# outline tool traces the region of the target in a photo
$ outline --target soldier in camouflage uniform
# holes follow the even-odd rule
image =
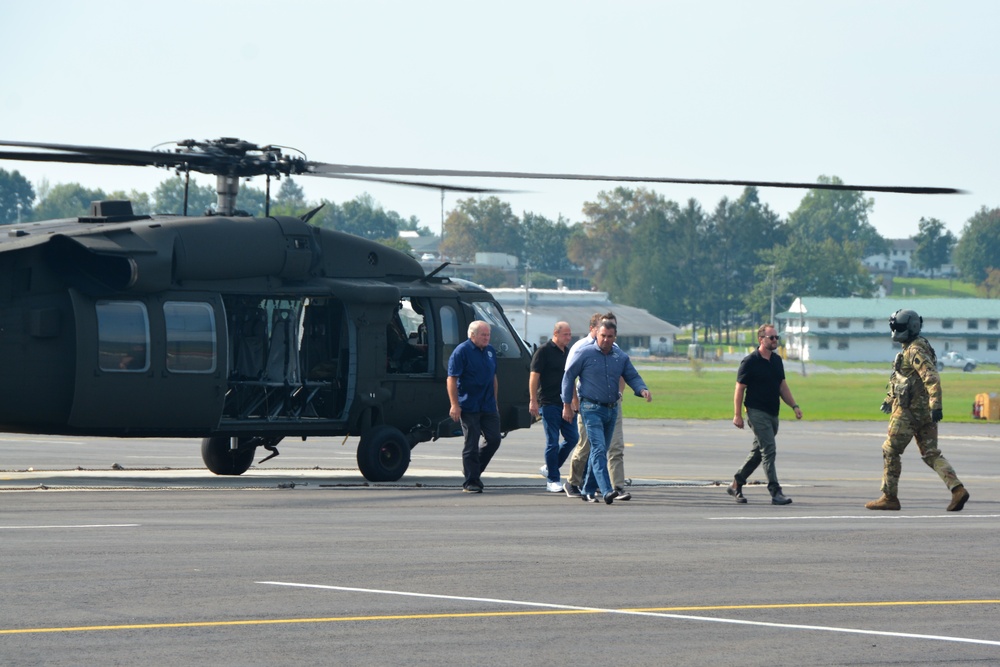
[[[883,444],[884,472],[880,499],[866,503],[866,508],[873,510],[900,510],[897,490],[901,467],[901,456],[910,441],[915,438],[922,458],[927,465],[935,470],[951,491],[952,496],[947,511],[961,511],[970,495],[957,477],[955,471],[939,450],[937,441],[938,423],[942,418],[942,396],[935,352],[927,340],[919,335],[923,319],[913,310],[899,310],[890,317],[890,326],[893,340],[902,344],[902,351],[896,355],[887,396],[881,408],[884,413],[891,414],[887,438]]]

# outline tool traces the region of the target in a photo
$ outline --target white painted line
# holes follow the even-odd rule
[[[37,525],[15,526],[0,526],[0,530],[45,529],[66,529],[89,528],[109,528],[138,527],[142,524],[82,524],[80,525]]]
[[[788,624],[675,614],[556,604],[489,598],[470,597],[338,586],[269,581],[258,581],[259,584],[351,592],[367,593],[413,597],[490,603],[564,610],[570,610],[651,617],[765,627],[819,631],[919,639],[1000,646],[1000,641],[958,637],[894,632],[825,626],[816,626],[797,624]]]
[[[963,519],[969,520],[974,519],[993,519],[1000,518],[1000,514],[985,515],[971,514],[927,515],[908,515],[881,513],[850,515],[808,516],[749,517],[707,517],[708,520],[737,521],[785,521],[808,520],[896,520],[919,519],[945,519],[955,521]]]

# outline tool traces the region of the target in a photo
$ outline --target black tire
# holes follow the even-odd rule
[[[253,462],[256,446],[246,445],[250,438],[239,438],[240,448],[234,451],[230,447],[230,437],[218,437],[203,438],[202,443],[202,458],[207,468],[216,475],[240,475],[248,469]]]
[[[970,364],[966,364],[964,368],[963,369],[964,372],[972,372],[975,367],[974,365]]]
[[[393,482],[399,480],[407,470],[410,462],[411,448],[409,440],[400,430],[388,425],[378,425],[369,430],[360,440],[357,452],[357,460],[360,471],[367,480],[374,482]]]
[[[944,364],[941,362],[937,362],[936,366],[938,371],[942,371],[944,368]]]

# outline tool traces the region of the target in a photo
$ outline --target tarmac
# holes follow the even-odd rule
[[[749,503],[736,505],[724,490],[749,450],[752,435],[725,422],[626,420],[626,464],[633,500],[595,505],[544,490],[541,429],[510,433],[484,477],[485,494],[462,494],[458,439],[419,444],[406,476],[394,483],[367,483],[356,470],[353,438],[282,442],[281,455],[237,477],[217,477],[201,468],[198,441],[82,439],[8,435],[0,436],[0,547],[6,574],[0,585],[0,661],[4,664],[210,664],[483,665],[593,663],[648,665],[727,663],[746,665],[1000,665],[1000,593],[995,557],[1000,545],[1000,436],[995,424],[942,424],[940,446],[973,496],[962,513],[945,512],[949,492],[912,446],[904,457],[900,512],[870,512],[862,505],[878,495],[885,422],[781,422],[777,466],[790,506],[772,506],[759,471],[745,490]]]

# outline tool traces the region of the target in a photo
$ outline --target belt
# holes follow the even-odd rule
[[[615,409],[618,405],[618,401],[611,403],[607,403],[596,401],[586,398],[581,398],[581,401],[589,403],[610,409]]]

